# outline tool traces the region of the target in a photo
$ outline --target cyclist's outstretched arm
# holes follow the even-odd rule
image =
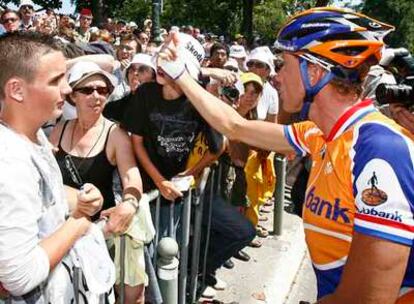
[[[282,153],[289,153],[293,150],[284,135],[283,125],[260,121],[250,121],[243,118],[231,107],[223,102],[219,99],[202,88],[188,73],[184,73],[176,82],[181,88],[185,94],[190,100],[197,110],[210,125],[231,140],[237,140],[262,149],[276,151]]]

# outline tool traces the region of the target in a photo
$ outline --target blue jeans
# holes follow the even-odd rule
[[[222,266],[226,260],[227,260],[250,243],[254,238],[256,234],[254,226],[233,206],[224,200],[217,192],[213,197],[211,208],[211,218],[210,237],[206,265],[206,274],[214,273],[216,269]],[[208,204],[204,204],[203,221],[203,226],[205,229],[205,235],[208,221],[209,209]],[[206,203],[208,202],[208,194],[207,196]],[[202,242],[204,245],[206,242]]]

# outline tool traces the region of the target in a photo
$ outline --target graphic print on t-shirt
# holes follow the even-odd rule
[[[158,155],[181,162],[185,156],[186,159],[191,150],[195,135],[196,130],[198,129],[199,123],[193,120],[185,119],[185,112],[169,114],[154,112],[155,113],[150,113],[149,118],[153,125],[157,128],[159,132],[156,139],[157,143],[156,148]]]

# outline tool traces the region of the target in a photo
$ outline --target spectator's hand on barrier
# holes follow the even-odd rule
[[[92,184],[87,183],[83,185],[83,189],[79,191],[78,196],[78,200],[76,208],[73,215],[75,217],[88,216],[92,216],[101,210],[103,203],[103,197],[101,193],[97,187]]]
[[[104,233],[117,234],[121,234],[125,232],[128,228],[131,222],[136,211],[132,205],[127,202],[122,202],[116,206],[102,211],[101,213],[101,217],[107,217],[108,220],[104,228]]]
[[[414,133],[414,114],[409,111],[410,110],[400,104],[390,104],[389,106],[390,112],[394,120],[399,124],[408,130],[412,133]]]
[[[180,174],[177,174],[178,177],[189,176],[198,177],[201,173],[201,171],[199,170],[194,169],[194,167],[192,168],[190,168],[184,171],[179,173]]]
[[[181,197],[183,196],[182,192],[178,190],[176,186],[170,181],[166,180],[164,180],[162,181],[157,183],[156,185],[164,198],[168,200],[173,201],[179,197]]]

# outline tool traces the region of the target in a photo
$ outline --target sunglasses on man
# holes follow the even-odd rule
[[[20,9],[25,10],[33,10],[33,6],[29,5],[22,5],[20,8]]]
[[[19,20],[18,18],[6,18],[2,20],[2,23],[5,24],[9,23],[9,22],[13,23]]]
[[[81,88],[76,88],[72,91],[78,92],[85,95],[92,95],[95,90],[99,95],[104,96],[108,95],[110,90],[109,89],[108,87],[79,87]]]
[[[253,68],[262,69],[267,68],[267,64],[263,63],[264,62],[254,61],[248,61],[246,64],[248,68]]]

